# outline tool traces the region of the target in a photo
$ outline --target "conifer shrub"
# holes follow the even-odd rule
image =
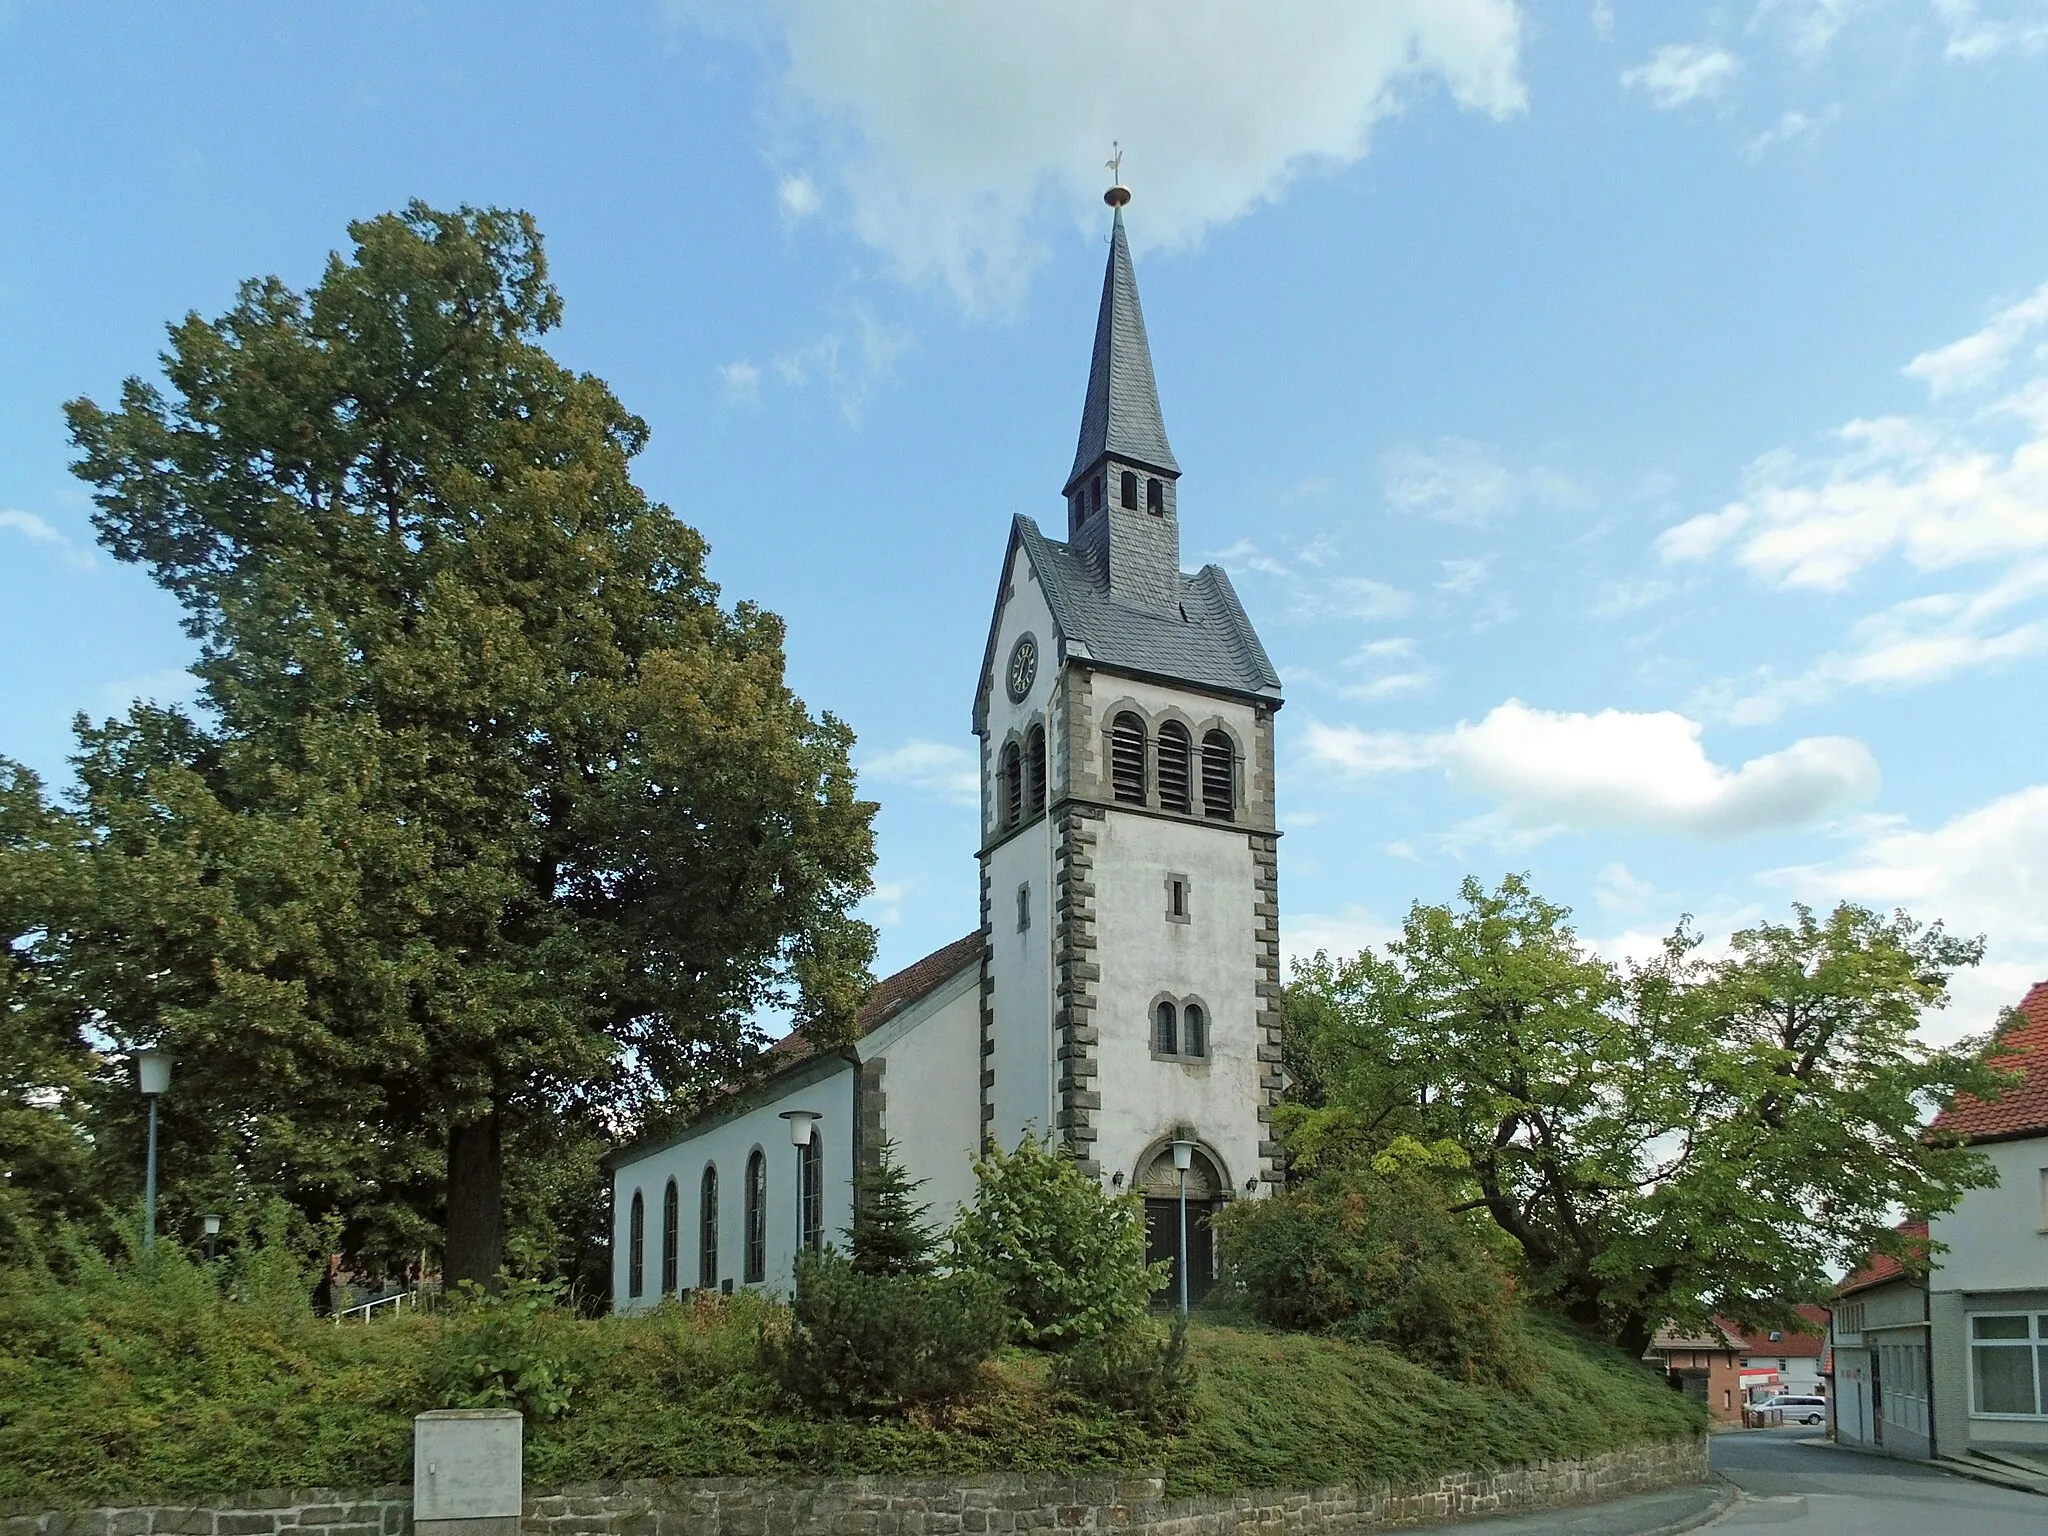
[[[857,1272],[869,1275],[921,1274],[931,1271],[935,1237],[925,1220],[930,1207],[915,1203],[915,1193],[927,1180],[911,1180],[897,1161],[895,1143],[886,1139],[880,1143],[874,1163],[858,1172],[855,1182],[855,1203],[849,1238],[850,1263]]]
[[[1177,1317],[1169,1332],[1144,1323],[1131,1325],[1100,1337],[1078,1341],[1054,1360],[1052,1383],[1062,1395],[1081,1404],[1135,1415],[1154,1429],[1175,1429],[1185,1424],[1192,1410],[1197,1375],[1188,1354],[1186,1320]]]
[[[1415,1170],[1336,1168],[1274,1198],[1234,1203],[1215,1220],[1236,1303],[1270,1326],[1381,1342],[1456,1380],[1526,1387],[1533,1369],[1513,1282],[1468,1222],[1450,1210],[1436,1183]]]

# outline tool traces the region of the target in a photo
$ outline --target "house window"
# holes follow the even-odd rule
[[[2039,1216],[2037,1230],[2048,1234],[2048,1168],[2042,1168],[2039,1173]]]
[[[1146,775],[1145,771],[1146,733],[1144,722],[1133,712],[1118,713],[1111,722],[1110,763],[1113,798],[1120,802],[1143,804],[1145,799]]]
[[[1182,1023],[1182,1052],[1185,1056],[1197,1058],[1206,1056],[1206,1021],[1204,1009],[1199,1003],[1190,1002],[1183,1008]]]
[[[632,1299],[643,1295],[645,1216],[642,1192],[635,1190],[629,1207],[629,1233],[628,1294]]]
[[[745,1212],[745,1237],[744,1278],[749,1283],[761,1283],[765,1278],[766,1220],[767,1191],[765,1154],[757,1147],[752,1152],[748,1160]]]
[[[661,1290],[663,1295],[673,1294],[678,1288],[678,1256],[679,1196],[676,1182],[672,1177],[666,1184],[663,1209]]]
[[[1030,924],[1030,886],[1026,883],[1018,885],[1016,893],[1016,907],[1017,911],[1016,924],[1018,933],[1028,931]]]
[[[715,1164],[707,1164],[700,1179],[698,1286],[706,1291],[716,1289],[719,1283],[718,1220],[718,1178]]]
[[[1162,515],[1164,511],[1164,483],[1156,477],[1147,480],[1147,510],[1154,515]]]
[[[1025,755],[1027,812],[1035,817],[1045,811],[1047,798],[1047,764],[1046,735],[1043,726],[1033,726],[1028,734]]]
[[[2044,1402],[2043,1378],[2048,1376],[2048,1313],[1973,1315],[1971,1321],[1972,1410],[1978,1415],[2008,1417],[2048,1417],[2048,1402]]]
[[[1220,730],[1212,730],[1204,735],[1202,746],[1202,793],[1204,814],[1212,819],[1234,820],[1235,795],[1234,770],[1235,760],[1234,745],[1228,734]]]
[[[1167,720],[1159,727],[1157,743],[1157,769],[1160,803],[1164,809],[1186,813],[1191,810],[1191,767],[1192,745],[1188,732],[1178,721]]]
[[[1177,1010],[1171,1001],[1163,1000],[1156,1004],[1154,1050],[1157,1055],[1170,1056],[1178,1054]]]
[[[1166,916],[1169,922],[1186,923],[1190,921],[1190,884],[1187,876],[1179,874],[1169,874],[1166,880]]]
[[[811,1137],[800,1150],[801,1241],[803,1246],[814,1252],[821,1250],[823,1226],[822,1193],[822,1136],[814,1127]]]
[[[1000,775],[1001,812],[1002,824],[1005,828],[1014,828],[1020,824],[1022,817],[1023,794],[1021,753],[1017,743],[1011,742],[1004,747],[1001,758]]]
[[[1137,484],[1137,476],[1133,471],[1125,470],[1120,475],[1120,499],[1122,507],[1135,511],[1138,507]]]

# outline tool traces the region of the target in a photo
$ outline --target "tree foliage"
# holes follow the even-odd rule
[[[1529,1291],[1635,1351],[1661,1321],[1697,1322],[1718,1311],[1746,1320],[1782,1320],[1784,1305],[1828,1294],[1829,1272],[1896,1245],[1896,1212],[1940,1213],[1991,1177],[1982,1157],[1922,1134],[1927,1112],[1960,1090],[1995,1093],[2000,1077],[1968,1046],[1932,1048],[1914,1032],[1923,1012],[1945,1005],[1950,975],[1979,959],[1982,943],[1844,903],[1824,918],[1797,906],[1789,923],[1763,923],[1735,935],[1725,958],[1707,957],[1691,925],[1682,922],[1653,962],[1619,969],[1581,945],[1560,908],[1511,875],[1492,891],[1468,878],[1455,904],[1414,906],[1387,953],[1334,962],[1322,954],[1297,970],[1289,1002],[1293,1063],[1307,1090],[1286,1112],[1283,1130],[1308,1166],[1343,1166],[1403,1138],[1420,1147],[1454,1145],[1469,1166],[1465,1193],[1517,1247]]]
[[[162,386],[130,378],[114,410],[80,399],[66,408],[103,542],[178,597],[200,649],[201,710],[146,707],[80,732],[78,819],[90,847],[83,894],[52,947],[116,1044],[163,1043],[179,1056],[167,1177],[281,1189],[308,1214],[338,1217],[358,1262],[394,1264],[444,1241],[449,1277],[491,1281],[505,1255],[505,1217],[540,1198],[525,1171],[584,1162],[599,1130],[733,1074],[759,1045],[747,1020],[762,1005],[787,1004],[821,1040],[843,1036],[865,985],[873,935],[850,911],[867,887],[873,806],[855,798],[846,726],[809,713],[784,683],[781,621],[748,603],[722,607],[697,533],[640,492],[629,470],[648,433],[600,380],[565,369],[540,344],[562,314],[532,219],[521,213],[412,207],[349,227],[354,245],[304,294],[272,278],[245,283],[227,315],[172,326]]]

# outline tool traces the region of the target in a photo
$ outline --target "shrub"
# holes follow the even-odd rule
[[[516,1407],[531,1420],[549,1420],[567,1411],[578,1379],[566,1316],[557,1306],[562,1287],[537,1281],[502,1276],[502,1289],[494,1295],[466,1281],[456,1300],[454,1313],[431,1378],[432,1387],[446,1408]]]
[[[977,1195],[952,1229],[955,1265],[994,1279],[1013,1314],[1013,1332],[1019,1343],[1062,1349],[1079,1341],[1108,1338],[1133,1328],[1144,1318],[1151,1295],[1167,1281],[1170,1264],[1147,1265],[1140,1196],[1110,1197],[1064,1153],[1028,1136],[1008,1155],[992,1145],[976,1164]]]
[[[893,1275],[928,1272],[932,1267],[933,1232],[923,1223],[930,1207],[913,1204],[915,1192],[926,1180],[911,1181],[897,1162],[893,1141],[881,1141],[875,1166],[861,1170],[855,1180],[855,1203],[849,1238],[850,1259],[854,1270],[867,1275]]]
[[[942,1276],[862,1273],[835,1250],[798,1255],[793,1316],[785,1341],[764,1336],[764,1347],[786,1393],[805,1404],[841,1414],[947,1401],[965,1394],[981,1366],[1002,1343],[1007,1321],[998,1290],[987,1278],[969,1272]]]
[[[1288,1329],[1326,1331],[1386,1343],[1426,1366],[1461,1380],[1525,1386],[1531,1368],[1512,1282],[1466,1221],[1449,1211],[1438,1188],[1416,1172],[1338,1169],[1272,1199],[1234,1204],[1216,1222],[1224,1257],[1241,1300],[1262,1322]]]
[[[1053,1386],[1066,1396],[1113,1411],[1136,1414],[1153,1428],[1179,1428],[1189,1417],[1194,1395],[1195,1371],[1188,1355],[1186,1321],[1177,1317],[1171,1331],[1163,1335],[1148,1324],[1127,1328],[1103,1337],[1080,1341],[1054,1361]]]

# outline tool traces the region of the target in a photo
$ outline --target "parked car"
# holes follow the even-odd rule
[[[1814,1425],[1823,1423],[1826,1413],[1826,1399],[1820,1396],[1800,1395],[1779,1395],[1753,1405],[1759,1408],[1777,1408],[1783,1411],[1785,1421]]]

